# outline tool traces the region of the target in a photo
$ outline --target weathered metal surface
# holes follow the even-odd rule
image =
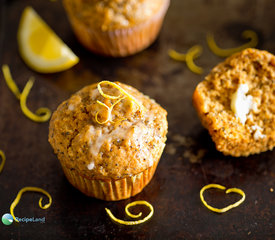
[[[258,47],[275,53],[274,14],[275,6],[274,1],[238,0],[227,1],[209,0],[172,0],[161,34],[155,43],[146,50],[134,56],[118,59],[99,57],[85,50],[77,41],[72,32],[60,1],[10,1],[3,1],[1,7],[0,52],[1,64],[8,63],[15,79],[21,90],[30,76],[35,76],[36,81],[28,99],[28,106],[33,110],[45,105],[53,110],[72,93],[86,85],[103,79],[116,80],[132,85],[156,100],[168,111],[169,131],[166,149],[162,157],[153,180],[141,193],[130,199],[117,202],[106,202],[87,197],[72,187],[65,178],[59,163],[47,140],[48,123],[37,124],[29,120],[22,114],[17,100],[8,89],[1,74],[0,81],[0,148],[6,152],[7,161],[3,171],[0,175],[0,215],[9,212],[9,207],[19,189],[25,186],[37,186],[48,190],[53,198],[53,205],[47,210],[41,210],[38,206],[39,194],[25,194],[14,212],[19,217],[45,217],[45,223],[23,223],[6,226],[0,223],[0,239],[147,239],[275,239],[275,206],[274,193],[269,190],[275,187],[275,150],[245,158],[226,157],[217,152],[206,130],[201,125],[191,102],[191,97],[196,84],[222,59],[212,54],[206,43],[206,32],[213,31],[218,43],[225,47],[237,46],[245,42],[241,38],[241,31],[252,28],[259,34],[260,40]],[[31,5],[72,49],[80,58],[80,63],[71,69],[57,74],[39,74],[30,70],[21,59],[18,53],[16,34],[21,13],[26,5]],[[202,186],[214,182],[229,187],[239,187],[245,191],[247,198],[241,206],[221,215],[211,212],[203,206],[199,198],[199,192]],[[108,207],[116,216],[124,218],[124,205],[135,200],[147,200],[155,207],[155,214],[151,220],[139,226],[121,226],[114,223],[107,217],[104,208]],[[204,68],[204,75],[196,75],[189,71],[184,63],[172,61],[167,54],[169,47],[183,52],[195,44],[202,44],[204,53],[195,62]],[[226,196],[218,191],[210,191],[205,194],[207,199],[217,206],[223,206],[238,199],[238,195]],[[193,158],[200,152],[204,157]]]

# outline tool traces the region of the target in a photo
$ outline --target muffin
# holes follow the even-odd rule
[[[167,112],[152,99],[144,95],[133,87],[118,82],[114,83],[108,81],[104,81],[97,84],[90,85],[83,88],[61,104],[53,114],[49,126],[49,141],[60,162],[66,176],[70,183],[86,195],[100,199],[111,201],[125,199],[135,195],[141,191],[150,181],[154,174],[165,145],[168,124],[166,118]]]
[[[170,0],[84,0],[63,0],[63,4],[73,29],[80,42],[88,49],[95,53],[108,56],[121,57],[131,55],[144,49],[150,45],[156,38],[160,30],[162,23],[170,2]]]
[[[203,81],[197,85],[193,95],[193,103],[204,126],[209,132],[216,146],[217,150],[222,152],[226,155],[230,155],[236,157],[248,155],[274,149],[275,141],[275,56],[268,52],[255,49],[246,49],[229,57],[223,62],[217,65]]]

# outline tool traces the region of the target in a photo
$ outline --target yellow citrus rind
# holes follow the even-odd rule
[[[229,211],[229,210],[238,206],[245,200],[246,196],[244,192],[241,189],[237,188],[230,188],[225,191],[226,194],[234,192],[239,194],[243,197],[240,200],[235,203],[221,209],[210,206],[205,200],[203,195],[204,191],[210,188],[214,188],[223,190],[227,189],[223,186],[218,184],[209,184],[205,186],[200,190],[200,198],[202,202],[209,210],[219,213],[223,213]]]
[[[43,73],[53,73],[65,70],[70,68],[79,62],[79,59],[71,50],[54,32],[45,22],[35,11],[32,7],[26,7],[23,12],[21,18],[17,35],[20,55],[24,61],[29,67],[38,72]]]
[[[116,218],[109,209],[105,208],[106,211],[109,216],[113,221],[123,225],[137,225],[143,223],[147,221],[153,216],[154,210],[153,206],[148,202],[146,201],[134,201],[134,202],[127,204],[125,208],[125,211],[127,215],[133,218],[137,218],[141,216],[142,215],[141,211],[139,214],[133,214],[129,212],[129,208],[138,205],[143,205],[147,206],[150,210],[150,213],[144,218],[140,220],[132,221],[127,221]]]
[[[43,207],[42,202],[43,197],[42,196],[39,200],[39,207],[42,209],[46,209],[50,207],[52,203],[52,198],[50,194],[48,192],[41,188],[35,187],[23,187],[18,193],[16,197],[12,203],[10,207],[10,212],[12,216],[16,222],[19,222],[15,216],[14,214],[14,210],[17,205],[19,202],[23,193],[28,191],[37,192],[44,194],[48,197],[49,201],[49,203],[44,205]]]

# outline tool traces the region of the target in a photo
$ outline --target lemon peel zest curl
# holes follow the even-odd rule
[[[109,95],[104,93],[101,87],[102,82],[103,83],[107,83],[110,84],[110,82],[108,81],[102,81],[98,83],[97,86],[98,90],[102,96],[108,99],[117,99],[121,97],[121,93],[119,96],[115,96]]]
[[[21,94],[18,88],[11,75],[10,70],[8,66],[9,65],[4,64],[3,66],[2,64],[2,70],[4,77],[5,81],[9,88],[16,97],[19,101],[20,99]]]
[[[96,113],[95,118],[96,122],[100,124],[104,124],[110,121],[111,121],[111,111],[110,107],[100,101],[97,100],[97,103],[107,108],[108,116],[106,120],[102,122],[101,123],[98,119],[98,116],[99,112]]]
[[[17,205],[19,202],[23,193],[28,191],[37,192],[45,194],[48,198],[49,199],[49,203],[44,205],[43,207],[42,202],[43,197],[42,196],[39,200],[39,207],[42,209],[46,209],[50,207],[52,203],[52,198],[50,194],[48,192],[41,188],[35,187],[23,187],[18,193],[16,197],[12,203],[10,207],[10,212],[13,217],[13,219],[17,222],[19,222],[15,216],[14,214],[14,210]]]
[[[0,174],[2,171],[6,161],[6,157],[4,152],[1,150],[0,151],[0,156],[2,160],[0,166]]]
[[[25,86],[20,97],[20,105],[23,113],[30,119],[36,122],[44,122],[48,121],[51,115],[51,111],[47,108],[41,108],[37,109],[36,114],[35,114],[29,110],[26,104],[27,98],[32,87],[34,82],[34,78],[31,77]]]
[[[96,113],[95,117],[95,121],[100,124],[104,124],[110,122],[114,123],[113,119],[112,121],[112,116],[111,114],[114,107],[117,104],[122,100],[128,97],[131,101],[131,103],[134,102],[138,105],[140,109],[144,110],[145,109],[141,103],[135,99],[132,95],[127,92],[117,84],[106,80],[102,81],[97,84],[97,88],[100,94],[107,99],[116,100],[118,100],[116,102],[109,107],[109,106],[102,102],[98,100],[97,99],[97,103],[107,108],[108,114],[106,120],[101,122],[98,120],[98,116],[99,112]],[[121,94],[117,96],[113,96],[111,95],[105,94],[101,87],[101,84],[108,84],[115,88],[119,90]],[[119,119],[117,122],[125,120],[127,118],[121,118],[123,119]]]
[[[201,74],[203,73],[203,69],[195,64],[194,61],[194,59],[200,56],[202,52],[202,47],[200,45],[196,45],[192,47],[191,47],[188,51],[186,55],[186,63],[189,69],[193,72],[197,74]]]
[[[141,211],[139,214],[134,214],[130,213],[128,209],[133,206],[140,205],[144,205],[150,208],[150,213],[144,218],[140,220],[132,221],[127,221],[116,218],[109,209],[105,208],[106,211],[110,218],[114,221],[123,225],[137,225],[145,222],[151,218],[153,216],[154,210],[153,206],[148,202],[146,201],[136,201],[131,203],[130,203],[126,205],[125,210],[126,214],[129,216],[133,218],[137,218],[141,216],[142,215]]]
[[[218,184],[209,184],[205,186],[200,190],[200,198],[202,202],[209,210],[219,213],[223,213],[228,211],[229,210],[238,206],[244,201],[246,196],[244,192],[240,189],[238,188],[230,188],[225,191],[226,195],[227,194],[232,192],[240,194],[242,197],[240,200],[235,203],[230,205],[226,207],[221,209],[213,207],[209,205],[208,204],[205,200],[203,196],[204,191],[210,188],[215,188],[219,189],[224,190],[227,188],[223,186]]]
[[[97,103],[107,108],[108,115],[106,120],[102,122],[101,123],[98,119],[98,116],[99,112],[96,113],[95,118],[96,122],[100,124],[104,124],[110,121],[110,122],[114,123],[113,119],[112,121],[112,116],[111,114],[114,106],[119,103],[119,102],[125,98],[126,97],[121,97],[123,98],[118,99],[115,103],[110,106],[110,107],[108,106],[104,103],[98,100],[97,99]],[[121,119],[116,122],[118,122],[126,119],[124,118]]]
[[[186,59],[186,54],[182,53],[180,53],[176,51],[173,49],[169,49],[168,52],[168,54],[170,57],[171,58],[178,61],[185,61]]]
[[[3,66],[2,64],[2,69],[5,80],[9,88],[16,97],[20,102],[20,106],[22,111],[26,117],[27,117],[33,121],[38,122],[45,122],[49,120],[51,116],[51,110],[47,108],[44,107],[37,109],[35,114],[29,110],[26,104],[26,101],[34,82],[34,78],[32,77],[29,79],[24,88],[21,94],[20,91],[18,87],[13,79],[11,75],[10,70],[8,65],[4,64]]]
[[[220,57],[227,57],[233,54],[234,53],[241,51],[247,48],[254,47],[256,47],[258,43],[258,38],[257,33],[251,30],[246,30],[242,32],[242,38],[246,39],[250,39],[250,41],[238,47],[234,48],[223,49],[218,46],[217,45],[214,39],[214,37],[212,33],[208,33],[206,37],[207,42],[210,49],[214,54]]]
[[[101,86],[99,85],[106,83],[104,84],[108,84],[115,88],[119,90],[121,94],[127,97],[134,102],[143,110],[144,110],[144,106],[134,97],[130,94],[117,84],[116,83],[105,80],[103,81],[99,82],[97,86]],[[122,96],[121,95],[119,96],[113,96],[102,93],[105,94],[101,96],[103,96],[108,99],[108,98],[111,99],[117,99]],[[111,97],[116,97],[114,98],[109,98]]]
[[[197,58],[201,55],[202,51],[202,47],[199,45],[195,45],[189,49],[186,54],[182,53],[180,53],[172,49],[171,48],[168,52],[168,55],[173,59],[177,61],[184,61],[189,69],[191,71],[197,74],[201,74],[203,73],[203,69],[195,64],[193,60]]]

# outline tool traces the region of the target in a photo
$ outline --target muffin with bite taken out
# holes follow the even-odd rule
[[[208,130],[218,150],[222,152],[226,155],[230,155],[238,157],[262,152],[274,149],[275,143],[275,56],[269,52],[250,48],[242,51],[231,56],[221,63],[217,65],[203,81],[197,85],[193,95],[193,103],[203,124]]]

